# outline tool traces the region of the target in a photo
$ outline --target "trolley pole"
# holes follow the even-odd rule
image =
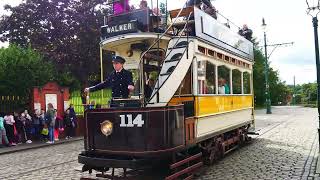
[[[318,120],[320,126],[320,67],[319,54],[319,50],[318,33],[318,23],[317,16],[316,16],[312,18],[312,19],[314,30],[315,48],[316,63],[317,75],[317,98],[318,116]],[[318,127],[319,145],[320,148],[320,128]]]
[[[295,82],[295,77],[294,75],[294,79],[293,92],[293,105],[296,105],[296,93],[295,88],[296,90],[295,85],[296,85]]]
[[[266,34],[266,26],[264,18],[262,20],[262,26],[264,29],[264,42],[265,58],[265,79],[266,89],[265,93],[266,99],[266,114],[272,114],[271,109],[270,90],[269,92],[269,82],[268,78],[269,74],[268,69],[269,69],[268,62],[267,45]]]
[[[319,54],[319,50],[318,31],[318,22],[317,15],[319,14],[320,10],[320,3],[319,1],[315,1],[318,3],[313,6],[309,6],[309,4],[308,0],[306,0],[307,6],[308,6],[307,11],[307,12],[311,17],[312,15],[312,20],[314,31],[315,52],[316,61],[317,79],[317,99],[318,117],[318,124],[319,122],[318,129],[318,142],[319,148],[320,146],[320,67]],[[318,157],[318,161],[319,163],[319,159]],[[315,3],[313,0],[312,2]],[[309,2],[311,3],[311,1]],[[319,149],[320,152],[320,148]]]

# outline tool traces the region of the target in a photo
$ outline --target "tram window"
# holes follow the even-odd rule
[[[232,71],[232,84],[233,94],[242,94],[241,79],[241,72],[239,70],[235,69],[233,70]]]
[[[128,69],[132,74],[134,86],[135,88],[132,94],[130,95],[135,96],[139,96],[140,91],[139,76],[139,70],[137,69]]]
[[[244,72],[243,77],[244,94],[251,94],[250,77],[251,79],[250,73],[246,72]]]
[[[227,67],[223,66],[219,66],[218,69],[218,90],[219,94],[230,94],[230,71]]]
[[[201,94],[215,94],[215,65],[207,61],[200,61],[202,65],[199,69],[199,63],[198,66],[198,93]]]
[[[191,68],[190,68],[187,73],[183,81],[182,81],[180,86],[176,92],[175,95],[188,95],[192,94],[192,84],[191,80],[192,80],[191,72]]]
[[[150,98],[153,91],[155,87],[158,75],[158,72],[156,71],[152,71],[150,72],[145,72],[145,76],[146,78],[144,88],[145,97],[148,99]]]

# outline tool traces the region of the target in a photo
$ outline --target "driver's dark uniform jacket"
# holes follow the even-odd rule
[[[106,88],[111,88],[112,90],[112,97],[115,98],[128,98],[129,94],[129,91],[128,86],[131,85],[133,86],[132,74],[130,71],[123,69],[119,72],[113,71],[113,72],[109,74],[105,81],[94,86],[89,88],[90,91],[94,91],[99,90]]]

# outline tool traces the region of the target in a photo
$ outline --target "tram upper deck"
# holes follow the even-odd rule
[[[188,8],[178,9],[170,11],[170,19],[166,22],[167,18],[165,17],[154,15],[150,9],[143,9],[135,10],[121,14],[109,16],[106,18],[105,25],[101,27],[101,47],[106,50],[118,52],[119,45],[123,51],[126,45],[130,44],[126,52],[133,48],[145,50],[149,47],[143,47],[152,45],[152,43],[158,40],[159,42],[158,46],[163,49],[166,50],[169,41],[172,37],[181,36],[187,36],[192,34],[191,38],[195,38],[208,44],[227,52],[243,58],[250,61],[253,61],[253,43],[249,41],[228,27],[200,9],[196,7],[186,7]],[[187,18],[190,14],[191,18]],[[181,32],[183,30],[188,33]],[[192,33],[189,31],[195,31]]]

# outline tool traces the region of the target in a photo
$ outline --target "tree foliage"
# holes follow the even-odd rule
[[[65,73],[58,73],[55,68],[55,67],[51,62],[45,61],[42,55],[30,48],[22,48],[15,45],[11,45],[7,48],[0,49],[0,91],[2,95],[12,95],[24,97],[29,97],[31,93],[32,88],[36,86],[41,86],[45,85],[49,81],[57,81],[60,85],[65,86],[76,86],[77,82],[74,77],[69,74]]]
[[[254,69],[253,67],[254,73],[254,87],[255,101],[256,105],[260,106],[264,104],[266,100],[265,69],[265,58],[259,49],[255,49],[254,52],[255,60]],[[269,66],[268,70],[269,74],[268,79],[269,77],[269,85],[271,102],[273,105],[286,104],[287,102],[287,97],[291,94],[289,89],[285,82],[282,82],[279,77],[278,71],[272,70],[274,69]]]
[[[89,75],[99,72],[99,57],[100,27],[103,23],[103,18],[102,14],[109,10],[104,4],[107,2],[103,0],[89,0],[85,1],[75,0],[28,0],[15,7],[7,6],[4,8],[12,13],[8,16],[3,16],[0,21],[0,40],[17,44],[22,47],[26,47],[30,46],[34,49],[43,54],[45,58],[53,61],[58,70],[63,69],[71,72],[84,83],[87,81]]]
[[[298,85],[294,87],[291,84],[289,87],[292,94],[295,94],[296,98],[296,103],[299,104],[316,104],[317,98],[317,83],[305,83],[307,84]]]

